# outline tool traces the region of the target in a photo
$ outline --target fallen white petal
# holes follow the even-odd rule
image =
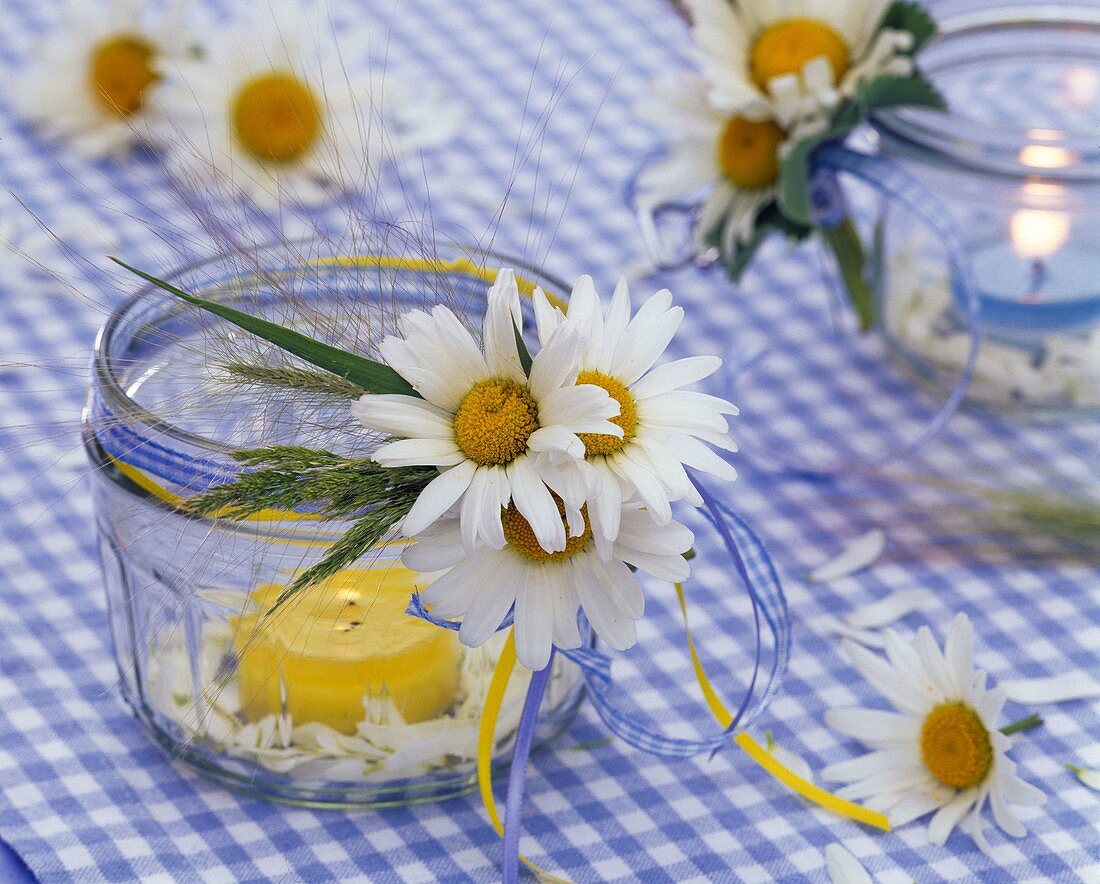
[[[804,757],[797,753],[777,745],[768,731],[767,738],[767,750],[776,761],[801,778],[810,782],[814,782],[814,777],[812,769]]]
[[[843,578],[867,568],[879,557],[885,548],[886,536],[880,529],[873,529],[855,540],[837,557],[813,570],[809,575],[810,580],[816,582],[827,582]]]
[[[894,593],[876,602],[863,606],[845,617],[845,621],[851,627],[857,629],[876,629],[891,625],[909,614],[926,606],[934,600],[933,594],[926,589],[911,589]]]
[[[831,884],[873,884],[873,879],[864,867],[854,855],[837,843],[833,843],[826,846],[825,851],[826,867]]]
[[[1083,671],[1073,671],[1055,677],[1009,680],[1000,681],[1008,699],[1023,705],[1049,704],[1080,700],[1100,698],[1100,681]]]
[[[826,633],[846,637],[865,647],[875,649],[885,649],[885,639],[883,635],[872,631],[855,629],[832,617],[827,617],[820,620],[822,630]]]
[[[1071,771],[1084,786],[1096,791],[1100,791],[1100,770],[1086,769],[1070,764],[1066,764],[1067,769]]]

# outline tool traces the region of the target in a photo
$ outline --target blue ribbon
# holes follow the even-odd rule
[[[692,480],[703,499],[704,514],[717,531],[729,562],[741,580],[753,604],[755,632],[755,660],[748,687],[730,726],[724,731],[699,739],[674,738],[663,735],[628,705],[629,698],[618,694],[611,671],[611,659],[606,653],[590,648],[556,650],[580,668],[593,706],[610,731],[633,748],[668,759],[681,759],[715,751],[727,745],[731,731],[745,728],[760,715],[778,691],[789,662],[791,639],[787,606],[776,570],[763,544],[744,520],[715,498],[706,485],[693,475]],[[410,602],[407,612],[443,628],[458,630],[461,623],[436,617],[426,610],[417,593]],[[764,628],[770,634],[771,655],[762,690],[757,689],[764,669]],[[513,622],[510,613],[501,624],[500,629],[507,629]]]
[[[514,884],[518,877],[520,825],[520,819],[523,802],[527,767],[542,698],[550,678],[554,657],[553,646],[547,665],[532,675],[517,728],[508,782],[506,803],[503,826],[503,877],[505,884]]]
[[[787,605],[777,574],[765,547],[746,522],[715,498],[705,484],[692,473],[691,478],[703,501],[703,512],[718,534],[730,564],[748,592],[753,608],[755,636],[755,658],[748,686],[730,725],[719,733],[697,739],[673,738],[660,733],[626,704],[629,699],[616,694],[609,656],[592,648],[564,649],[551,648],[550,664],[532,676],[517,729],[508,784],[504,824],[504,884],[513,884],[518,877],[520,816],[523,800],[526,771],[541,700],[548,682],[555,653],[560,653],[580,668],[593,706],[610,731],[633,748],[667,759],[684,759],[704,753],[713,753],[728,745],[731,732],[746,727],[765,709],[779,689],[789,661],[791,642]],[[407,612],[440,627],[457,631],[461,623],[431,615],[418,593],[412,596]],[[763,666],[764,647],[763,626],[770,632],[773,651],[763,690],[757,690]],[[505,629],[513,625],[513,612],[509,612],[498,629]]]

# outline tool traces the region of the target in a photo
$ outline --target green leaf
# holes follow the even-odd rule
[[[845,138],[874,110],[900,106],[920,106],[943,110],[947,106],[936,89],[919,72],[906,77],[881,76],[863,85],[854,99],[842,102],[828,128],[819,134],[806,138],[797,143],[781,163],[779,206],[788,219],[798,224],[813,225],[813,216],[810,189],[811,159],[814,152],[824,143]]]
[[[939,110],[946,110],[947,104],[937,89],[918,72],[907,77],[881,76],[863,85],[860,89],[857,97],[860,104],[866,112],[893,107],[905,106],[924,107]]]
[[[755,221],[753,237],[747,242],[739,246],[731,261],[728,255],[722,255],[723,264],[732,282],[738,282],[760,247],[773,234],[783,234],[790,239],[799,240],[805,239],[813,231],[809,227],[797,224],[785,217],[773,200],[760,210]],[[722,227],[721,223],[705,237],[706,242],[716,248],[720,247]]]
[[[829,141],[843,139],[862,121],[863,114],[859,105],[849,99],[841,104],[828,129],[818,134],[799,141],[783,160],[781,164],[779,207],[788,220],[800,225],[813,226],[812,202],[810,192],[810,159],[819,146]]]
[[[345,378],[372,393],[401,394],[419,397],[413,387],[391,367],[336,348],[267,320],[244,313],[228,306],[194,296],[165,281],[144,272],[112,257],[112,261],[154,285],[188,303],[220,317],[241,328],[320,368]]]
[[[520,330],[519,326],[513,323],[513,328],[519,357],[521,365],[525,373],[529,376],[533,362],[532,357]]]
[[[916,54],[937,32],[937,26],[934,19],[920,3],[909,0],[895,0],[887,10],[879,28],[888,28],[910,32],[914,38],[914,46],[908,51],[910,55]]]
[[[824,240],[834,254],[846,291],[859,319],[859,330],[864,333],[873,327],[875,317],[872,291],[865,274],[866,258],[862,242],[853,223],[849,217],[835,227],[822,229],[822,233]]]

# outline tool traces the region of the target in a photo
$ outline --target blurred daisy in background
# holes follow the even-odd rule
[[[639,206],[649,211],[703,191],[707,194],[694,224],[695,252],[701,253],[714,244],[728,267],[737,266],[739,253],[753,238],[759,213],[776,200],[783,148],[792,142],[785,131],[769,116],[754,118],[716,108],[708,99],[709,83],[700,76],[684,73],[671,82],[657,84],[653,101],[642,105],[640,113],[669,134],[668,156],[644,168],[637,181]],[[660,254],[656,230],[643,230],[651,242],[651,251]],[[813,134],[809,126],[824,127],[824,121],[816,121],[799,130],[797,137]]]
[[[848,641],[845,650],[861,674],[899,711],[895,713],[860,708],[828,710],[825,720],[831,728],[859,740],[872,751],[862,757],[830,766],[822,772],[823,779],[850,783],[837,794],[853,800],[867,799],[867,806],[887,814],[894,828],[931,813],[929,840],[941,847],[957,824],[970,834],[983,852],[990,850],[982,827],[982,811],[988,801],[996,824],[1013,838],[1026,835],[1026,828],[1009,805],[1038,806],[1046,800],[1042,792],[1017,776],[1015,764],[1006,756],[1012,741],[995,726],[1006,699],[1003,688],[986,689],[987,674],[973,668],[973,631],[968,617],[959,613],[951,627],[942,653],[928,627],[921,627],[913,643],[888,630],[885,644],[888,660]]]
[[[24,62],[25,68],[13,79],[12,96],[21,113],[50,137],[66,140],[78,151],[91,157],[123,153],[147,134],[146,127],[152,96],[160,84],[164,64],[184,60],[191,51],[191,42],[176,11],[135,0],[72,0],[64,5],[39,46]]]
[[[851,97],[861,84],[882,75],[907,77],[914,69],[908,52],[914,47],[911,33],[881,26],[891,0],[741,0],[735,7],[727,0],[688,0],[704,73],[711,84],[710,99],[716,106],[754,121],[773,116],[785,130],[809,116],[834,110],[842,98]]]
[[[368,50],[366,29],[360,27],[336,33],[332,21],[319,11],[311,12],[298,4],[251,4],[227,26],[218,26],[205,40],[202,56],[167,69],[159,97],[161,141],[170,146],[168,165],[186,181],[225,184],[265,207],[288,201],[306,205],[320,204],[332,196],[331,187],[344,190],[369,187],[383,157],[397,158],[445,142],[453,136],[463,115],[460,106],[444,101],[439,91],[421,82],[410,84],[391,71],[370,72],[362,64]]]

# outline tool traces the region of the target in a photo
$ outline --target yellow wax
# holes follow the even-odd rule
[[[270,584],[258,587],[251,596],[257,609],[235,619],[235,645],[239,660],[239,688],[245,716],[254,721],[281,711],[284,696],[287,710],[296,724],[318,722],[350,735],[364,716],[363,696],[386,690],[409,724],[438,716],[453,705],[458,687],[460,645],[455,634],[404,613],[416,583],[416,574],[396,563],[364,569],[348,569],[292,598],[273,613],[270,608],[286,586]]]

